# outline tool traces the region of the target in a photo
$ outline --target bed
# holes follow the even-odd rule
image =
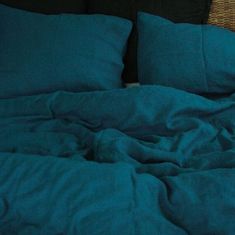
[[[15,1],[1,1],[0,8],[0,30],[2,34],[0,41],[0,235],[26,234],[67,235],[73,234],[84,235],[184,235],[188,234],[203,235],[233,235],[235,230],[235,95],[234,72],[235,37],[233,32],[213,26],[203,25],[208,17],[210,1],[201,1],[200,10],[191,19],[196,6],[184,3],[185,14],[180,15],[165,6],[160,13],[154,13],[153,0],[148,9],[140,7],[133,31],[130,16],[122,17],[106,9],[96,9],[81,2],[78,10],[68,4],[65,12],[76,12],[83,15],[60,14],[63,10],[53,2],[37,10],[50,15],[31,12],[36,5],[25,1],[21,8]],[[133,63],[128,57],[137,41],[127,48],[127,42],[136,41],[137,30],[138,34],[138,63],[134,65],[131,75],[127,75],[126,63]],[[215,35],[220,37],[212,43],[209,39]],[[140,83],[126,87],[124,83]],[[133,71],[139,75],[133,81]],[[227,42],[225,47],[221,43],[221,38]],[[27,11],[16,9],[9,6],[31,10]],[[50,7],[56,5],[53,12]]]

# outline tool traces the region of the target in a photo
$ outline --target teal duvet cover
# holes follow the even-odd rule
[[[235,94],[220,99],[212,100],[171,88],[156,86],[144,86],[133,88],[105,91],[77,93],[60,92],[9,99],[0,99],[0,235],[16,235],[71,235],[184,235],[188,234],[203,235],[235,235]]]

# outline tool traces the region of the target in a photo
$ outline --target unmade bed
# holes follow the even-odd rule
[[[50,235],[69,234],[88,235],[182,235],[190,234],[201,235],[233,235],[235,230],[235,72],[234,68],[235,36],[233,32],[219,27],[205,25],[211,1],[198,1],[198,9],[182,0],[186,16],[171,11],[169,7],[163,7],[164,11],[157,13],[151,4],[151,9],[139,7],[134,32],[131,20],[117,16],[107,8],[96,10],[89,5],[76,14],[60,14],[59,6],[54,13],[47,7],[49,15],[12,8],[14,2],[0,4],[0,216],[0,235],[32,235],[36,234]],[[134,33],[138,34],[138,53],[131,54],[137,42]],[[30,3],[25,0],[22,8],[30,10]],[[125,82],[139,82],[126,88]],[[226,46],[221,45],[222,40],[226,41]],[[135,56],[137,63],[129,58]],[[216,35],[218,40],[210,41]],[[139,77],[132,80],[137,72]],[[127,46],[128,40],[134,44]],[[135,64],[126,68],[130,62]]]

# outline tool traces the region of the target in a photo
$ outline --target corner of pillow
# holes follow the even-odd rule
[[[138,24],[142,21],[146,22],[151,23],[153,22],[158,24],[160,25],[165,24],[163,25],[168,24],[175,24],[174,22],[166,18],[162,17],[158,15],[154,15],[146,12],[138,12],[138,16],[137,20]]]
[[[133,22],[129,20],[125,19],[124,19],[126,23],[126,26],[130,34],[131,30],[132,32],[133,26]]]

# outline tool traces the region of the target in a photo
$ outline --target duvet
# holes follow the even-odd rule
[[[144,86],[132,88],[106,91],[75,93],[61,92],[0,100],[0,235],[18,234],[67,235],[73,234],[84,235],[182,235],[189,234],[232,235],[235,231],[235,94],[216,100],[212,100],[174,89],[160,86]]]

